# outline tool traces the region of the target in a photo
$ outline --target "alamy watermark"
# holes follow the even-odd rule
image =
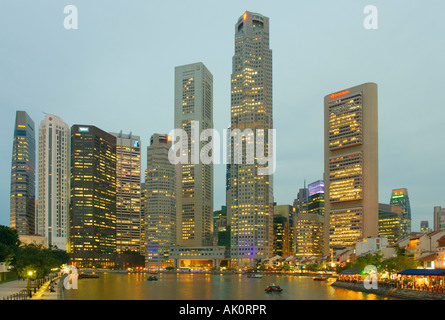
[[[78,275],[77,268],[73,265],[64,265],[61,271],[62,273],[68,275],[64,278],[63,282],[64,288],[69,290],[70,289],[78,289]]]
[[[169,134],[172,138],[173,144],[169,151],[168,155],[170,163],[175,164],[221,164],[253,164],[258,165],[258,175],[270,175],[274,173],[276,168],[276,154],[275,150],[276,142],[276,129],[246,129],[242,130],[238,129],[224,129],[222,136],[222,148],[220,142],[221,136],[217,130],[213,129],[206,129],[199,133],[199,121],[191,121],[190,132],[190,136],[185,129],[173,129]]]
[[[367,265],[364,269],[364,273],[367,274],[368,274],[364,280],[363,282],[365,289],[369,290],[374,289],[378,289],[378,271],[375,265]]]

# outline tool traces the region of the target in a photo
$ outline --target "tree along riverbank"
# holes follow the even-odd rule
[[[378,285],[378,289],[366,289],[363,282],[356,283],[340,281],[336,281],[331,284],[331,286],[367,293],[371,293],[390,298],[404,299],[407,300],[445,300],[445,293],[440,293],[425,291],[414,290],[398,288],[390,287],[392,286]]]

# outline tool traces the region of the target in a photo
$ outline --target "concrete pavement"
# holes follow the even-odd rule
[[[28,281],[26,280],[13,280],[15,281],[11,281],[5,282],[0,284],[0,300],[4,299],[20,292],[27,289]]]

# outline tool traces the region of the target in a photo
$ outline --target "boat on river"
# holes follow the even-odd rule
[[[147,279],[147,281],[157,281],[158,279],[156,276],[152,275],[150,275]]]
[[[248,274],[247,277],[250,278],[262,278],[263,276],[262,274],[256,273],[250,273],[252,274]]]
[[[278,292],[282,292],[283,290],[280,286],[276,285],[272,284],[274,285],[270,285],[266,287],[265,292],[267,293]]]
[[[327,279],[327,277],[314,277],[313,280],[316,281],[326,281]]]

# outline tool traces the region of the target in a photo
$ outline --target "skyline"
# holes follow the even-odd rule
[[[445,152],[440,146],[445,134],[437,129],[442,111],[438,94],[444,86],[440,71],[445,70],[442,56],[445,46],[439,13],[445,5],[438,1],[429,1],[435,5],[426,8],[420,4],[403,7],[403,2],[388,4],[381,1],[373,1],[379,11],[379,30],[363,29],[363,8],[369,3],[348,1],[349,7],[330,3],[323,6],[285,2],[286,6],[275,6],[262,2],[251,1],[240,4],[232,1],[210,5],[202,0],[187,4],[174,1],[158,4],[157,11],[169,13],[165,15],[150,15],[154,6],[134,4],[75,1],[79,14],[79,30],[63,29],[63,5],[51,0],[40,4],[7,3],[0,14],[0,41],[5,44],[0,53],[0,102],[3,107],[1,148],[5,151],[0,158],[1,195],[0,200],[0,224],[9,226],[9,189],[14,118],[16,110],[26,110],[37,127],[45,116],[42,112],[54,113],[70,126],[77,123],[95,125],[108,132],[130,132],[141,137],[143,151],[153,133],[167,133],[173,129],[174,107],[174,67],[202,61],[214,76],[214,127],[221,131],[230,123],[230,79],[233,50],[234,24],[244,11],[257,12],[270,18],[271,45],[273,49],[274,125],[277,131],[277,166],[274,178],[274,198],[278,205],[291,204],[305,180],[310,183],[323,178],[323,98],[326,94],[366,82],[375,82],[379,87],[379,203],[389,204],[392,189],[408,188],[412,210],[412,231],[420,231],[420,220],[428,220],[432,228],[434,206],[445,206],[443,181],[445,167],[439,163]],[[214,211],[225,205],[225,164],[214,165]],[[167,18],[169,23],[159,32],[156,27]],[[146,168],[146,152],[142,152],[142,173]],[[141,41],[148,32],[150,41]],[[362,50],[350,50],[352,44]],[[102,108],[107,110],[105,117]]]

